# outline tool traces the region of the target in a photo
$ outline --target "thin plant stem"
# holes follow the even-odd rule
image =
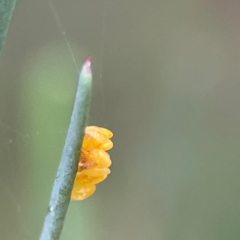
[[[83,139],[85,132],[86,122],[90,104],[91,97],[92,81],[92,77],[90,63],[91,65],[90,58],[87,58],[83,66],[80,74],[78,86],[75,99],[74,106],[68,131],[64,147],[60,164],[58,169],[50,199],[49,205],[47,213],[40,238],[40,240],[55,240],[59,239],[64,223],[65,218],[70,200],[71,193],[78,166],[78,160]]]
[[[15,6],[16,0],[0,0],[0,53],[1,55],[2,49],[4,45],[8,30],[10,21],[11,21],[12,16]]]

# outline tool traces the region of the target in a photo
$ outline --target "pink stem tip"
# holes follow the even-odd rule
[[[83,67],[84,65],[84,67],[86,71],[86,72],[90,74],[91,72],[91,58],[92,57],[88,56],[85,61]]]

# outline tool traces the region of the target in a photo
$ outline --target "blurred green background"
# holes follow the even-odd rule
[[[70,204],[61,240],[132,240],[240,240],[240,193],[239,189],[240,175],[240,112],[239,108],[240,94],[240,2],[232,0],[159,1],[127,0],[116,1],[104,0],[97,1],[85,0],[60,1],[52,0],[73,51],[79,68],[86,56],[91,55],[93,60],[93,96],[89,124],[107,127],[114,132],[114,149],[110,151],[113,163],[112,172],[108,179],[97,187],[96,193],[87,200]],[[62,151],[71,112],[78,77],[78,73],[48,1],[22,0],[17,3],[0,63],[0,240],[25,240],[38,239],[42,226],[53,182]]]

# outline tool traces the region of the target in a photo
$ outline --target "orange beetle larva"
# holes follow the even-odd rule
[[[113,142],[109,139],[114,135],[111,131],[107,129],[95,126],[88,126],[85,130],[85,135],[83,141],[81,152],[79,159],[78,171],[75,178],[74,185],[72,190],[71,199],[74,200],[81,200],[85,199],[90,196],[94,193],[96,189],[96,185],[105,179],[110,172],[109,168],[111,164],[111,160],[109,154],[105,152],[113,147]]]

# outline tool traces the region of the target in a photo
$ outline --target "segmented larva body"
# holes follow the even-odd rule
[[[104,180],[110,172],[109,168],[111,164],[111,160],[109,155],[106,151],[112,148],[113,144],[110,139],[113,135],[113,133],[107,129],[95,126],[88,126],[85,130],[85,135],[84,137],[79,160],[78,171],[74,183],[71,196],[71,200],[81,200],[85,199],[90,196],[94,193],[96,189],[96,185]]]

